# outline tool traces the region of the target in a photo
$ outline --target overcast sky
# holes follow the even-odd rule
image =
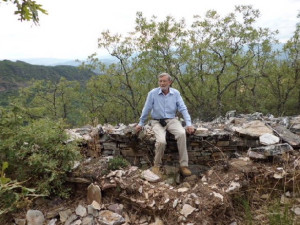
[[[97,45],[97,40],[102,31],[109,29],[113,33],[126,33],[132,31],[135,23],[136,12],[141,11],[148,18],[155,15],[162,20],[168,15],[172,16],[178,19],[185,18],[187,22],[192,21],[193,15],[197,15],[204,16],[207,10],[214,9],[223,15],[233,12],[235,5],[253,5],[254,9],[260,9],[261,15],[256,25],[263,27],[267,27],[273,30],[279,30],[278,40],[285,41],[290,38],[295,30],[296,23],[300,21],[297,17],[300,9],[300,0],[104,0],[35,0],[40,4],[48,11],[48,16],[41,15],[39,27],[34,25],[30,22],[20,22],[14,14],[14,5],[10,3],[4,3],[0,0],[0,60],[5,59],[46,58],[75,59],[84,59],[92,53],[97,52],[104,55],[104,51],[98,50]]]

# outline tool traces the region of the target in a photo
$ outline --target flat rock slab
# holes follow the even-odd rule
[[[299,147],[300,145],[300,136],[296,135],[286,128],[282,126],[278,125],[273,128],[278,134],[282,140],[283,140],[289,144],[294,147]]]
[[[278,144],[280,140],[280,138],[272,134],[267,133],[262,135],[259,138],[260,143],[264,145],[271,145]]]
[[[265,125],[265,123],[259,120],[254,120],[256,121],[253,121],[243,124],[242,127],[234,127],[232,128],[233,130],[241,135],[243,135],[253,137],[257,137],[257,138],[262,135],[267,133],[271,134],[273,133],[272,129],[271,129]]]
[[[292,132],[297,134],[300,135],[300,116],[298,116],[293,118],[292,118],[290,122],[290,126],[289,128]]]
[[[251,152],[252,152],[260,154],[264,156],[271,156],[283,154],[283,153],[288,152],[293,150],[292,146],[291,146],[287,143],[283,143],[285,144],[280,144],[274,145],[264,146],[250,149],[248,152],[248,156],[250,151]]]
[[[114,213],[108,210],[104,210],[99,212],[99,217],[98,219],[101,225],[120,225],[124,223],[125,221],[125,219],[120,215],[116,213]]]

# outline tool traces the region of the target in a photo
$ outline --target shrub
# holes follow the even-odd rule
[[[129,164],[129,162],[125,159],[120,156],[116,156],[118,157],[114,157],[114,158],[109,160],[108,165],[108,169],[111,170],[116,170],[127,167]]]
[[[22,183],[12,180],[11,179],[6,177],[5,173],[4,173],[8,166],[8,162],[3,162],[0,177],[0,223],[3,224],[5,219],[6,219],[5,215],[7,215],[7,213],[11,212],[18,208],[26,206],[27,202],[28,202],[28,198],[30,195],[36,193],[34,189],[27,188],[22,185]]]
[[[65,142],[68,138],[64,131],[65,125],[62,120],[56,121],[48,119],[41,119],[24,123],[21,117],[11,112],[6,112],[2,111],[0,118],[0,129],[5,127],[5,132],[0,132],[0,161],[7,161],[10,166],[7,171],[8,176],[15,180],[22,181],[26,180],[26,186],[35,188],[39,194],[48,195],[55,194],[56,196],[67,197],[68,191],[64,186],[66,175],[71,169],[75,160],[79,160],[80,152],[76,144],[70,143],[66,145]]]

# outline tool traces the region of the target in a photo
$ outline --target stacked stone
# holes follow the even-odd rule
[[[226,116],[226,118],[219,118],[211,122],[200,122],[194,123],[196,130],[193,135],[187,135],[187,144],[189,159],[189,164],[193,166],[200,165],[212,166],[216,162],[247,152],[253,157],[264,158],[289,151],[300,147],[300,137],[297,135],[300,130],[300,116],[288,118],[275,118],[271,116],[264,117],[259,113],[255,113],[248,115],[241,115],[238,117]],[[117,126],[107,125],[103,126],[99,125],[95,128],[89,126],[77,129],[73,129],[71,133],[75,136],[80,136],[87,141],[87,149],[88,156],[97,157],[101,154],[103,156],[114,156],[121,155],[129,161],[132,165],[139,166],[151,166],[154,157],[155,141],[154,134],[150,126],[146,125],[143,130],[137,135],[134,128],[136,124],[131,124],[127,126],[121,124]],[[178,153],[176,140],[173,135],[167,133],[167,145],[163,160],[165,165],[178,166]],[[279,140],[272,141],[274,138]],[[264,141],[267,137],[267,143]],[[288,145],[282,145],[283,142]]]
[[[294,133],[298,135],[300,135],[300,116],[296,116],[298,117],[292,117],[290,121],[290,124],[289,129]]]
[[[80,139],[81,141],[82,148],[84,152],[83,153],[88,156],[93,157],[99,157],[101,154],[101,148],[99,131],[100,127],[93,127],[89,125],[88,125],[81,128],[71,129],[66,130],[66,132],[69,136],[71,138],[65,142],[67,143],[76,140]]]

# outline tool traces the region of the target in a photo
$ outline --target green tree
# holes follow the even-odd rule
[[[193,118],[210,119],[223,114],[229,110],[236,109],[240,112],[270,111],[278,114],[286,111],[285,106],[293,107],[290,98],[300,99],[300,95],[298,82],[299,64],[298,53],[299,49],[297,32],[291,41],[285,46],[284,53],[289,57],[283,60],[280,55],[284,52],[275,49],[277,42],[276,37],[277,31],[272,31],[267,28],[256,27],[255,23],[261,14],[251,6],[236,6],[234,11],[223,17],[213,10],[207,12],[204,18],[196,15],[190,28],[186,25],[184,19],[177,21],[169,15],[162,21],[158,21],[155,16],[149,19],[145,18],[141,12],[137,12],[135,29],[126,36],[114,35],[108,31],[103,32],[99,40],[99,48],[105,48],[117,61],[109,66],[100,63],[95,54],[90,58],[94,67],[101,71],[102,75],[89,84],[92,88],[88,99],[92,100],[92,92],[97,93],[97,99],[90,101],[89,106],[95,114],[96,109],[91,102],[97,103],[98,107],[102,106],[102,112],[95,116],[104,122],[113,117],[116,122],[128,122],[137,121],[144,103],[147,92],[156,85],[157,75],[162,72],[168,72],[174,79],[173,86],[180,91],[186,103]],[[296,89],[299,96],[295,97]],[[297,108],[300,101],[298,99]]]
[[[61,78],[58,82],[54,81],[48,81],[44,80],[32,81],[32,84],[28,87],[21,89],[20,94],[14,101],[15,106],[19,107],[28,118],[33,119],[46,118],[50,118],[54,120],[62,119],[71,124],[75,124],[78,119],[80,120],[76,114],[79,114],[78,110],[79,96],[80,84],[76,81],[68,81],[64,78]]]
[[[294,114],[299,112],[299,97],[300,75],[300,37],[299,39],[300,31],[300,26],[299,22],[296,26],[296,29],[293,35],[287,42],[282,49],[277,52],[276,57],[270,57],[271,61],[267,64],[264,75],[265,82],[263,82],[264,86],[268,87],[269,93],[271,96],[269,99],[269,104],[266,108],[271,111],[277,115]]]
[[[15,12],[15,14],[19,16],[19,20],[24,21],[32,21],[36,24],[40,23],[39,22],[39,13],[48,14],[46,10],[41,7],[43,6],[39,4],[35,1],[29,0],[0,0],[3,2],[10,2],[14,4],[17,8]]]
[[[156,22],[155,16],[149,21],[143,17],[142,13],[138,13],[136,21],[137,25],[134,35],[137,36],[136,41],[141,56],[148,64],[149,71],[167,71],[175,80],[174,84],[181,92],[187,103],[189,108],[194,116],[201,116],[209,117],[212,115],[221,115],[226,110],[224,97],[230,98],[231,106],[235,107],[241,103],[237,100],[242,98],[240,91],[246,80],[251,79],[256,76],[252,69],[254,63],[253,59],[257,53],[256,49],[266,40],[272,39],[274,34],[267,29],[259,28],[254,28],[254,23],[259,16],[259,11],[254,9],[250,6],[237,6],[234,12],[222,18],[216,11],[208,11],[204,20],[197,15],[191,28],[187,30],[184,20],[177,22],[172,17],[168,17],[162,22]]]
[[[98,61],[94,54],[89,59],[92,63],[92,69],[98,70],[102,75],[92,79],[93,80],[86,85],[89,87],[85,97],[85,104],[91,113],[97,116],[100,121],[107,122],[111,121],[115,123],[120,122],[127,123],[138,120],[140,115],[143,104],[148,90],[155,84],[153,81],[153,73],[149,73],[147,64],[140,57],[138,53],[138,47],[135,42],[135,38],[130,36],[123,37],[122,35],[116,34],[112,34],[108,31],[102,33],[98,43],[99,47],[107,49],[110,55],[114,57],[116,62],[110,65],[106,65]],[[103,110],[98,113],[96,111],[100,106]],[[156,81],[156,74],[155,76],[155,83]]]

